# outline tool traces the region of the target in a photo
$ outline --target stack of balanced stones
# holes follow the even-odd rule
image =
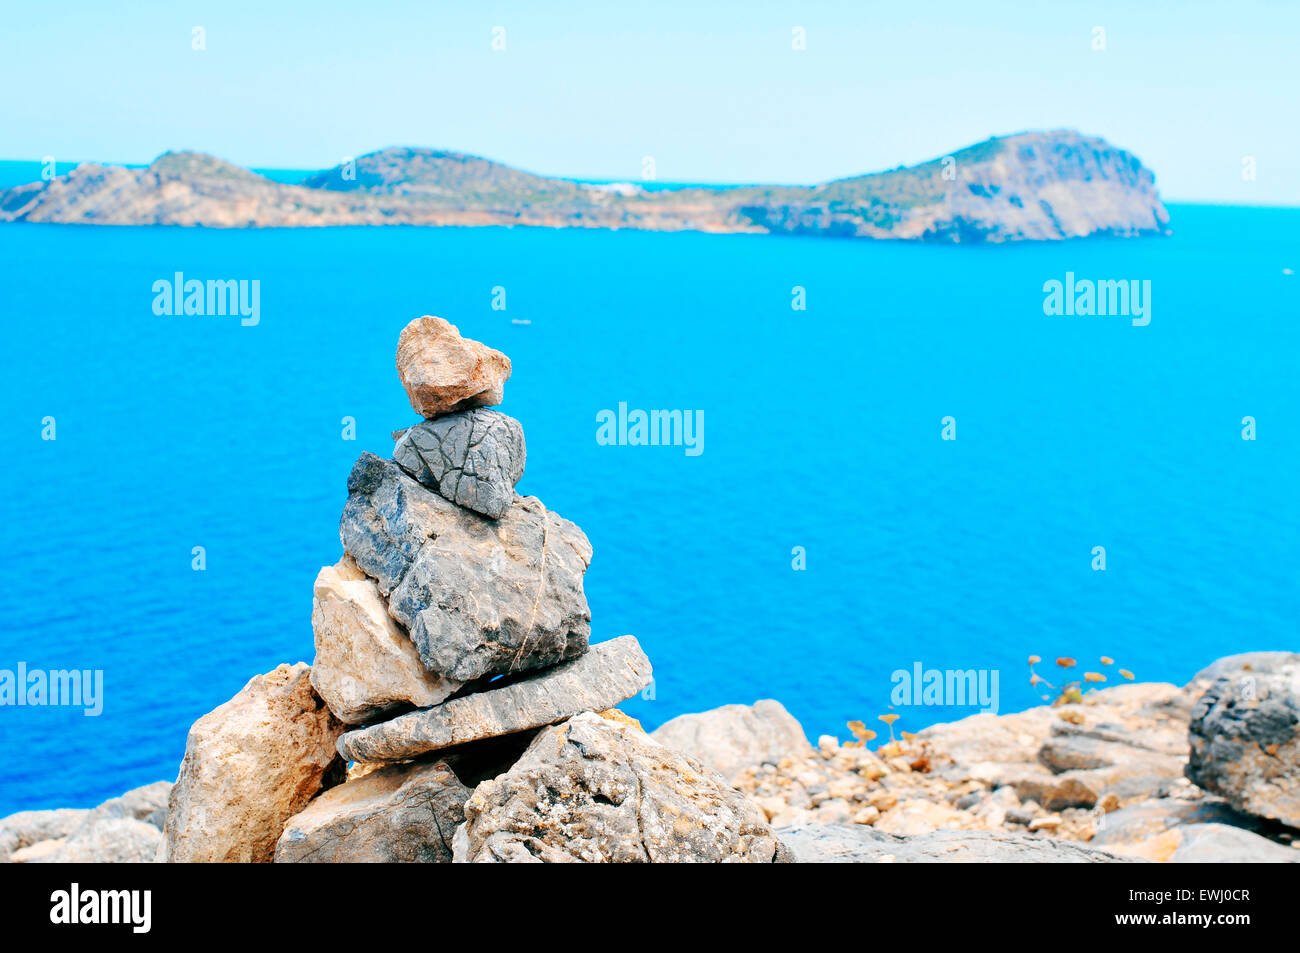
[[[581,528],[514,490],[525,468],[525,438],[519,421],[488,407],[500,403],[512,365],[503,353],[462,337],[455,325],[427,315],[408,324],[399,337],[396,367],[411,404],[424,421],[398,433],[391,461],[364,452],[351,472],[339,531],[345,555],[336,565],[322,569],[315,582],[313,616],[316,656],[310,684],[347,729],[338,739],[338,752],[350,762],[408,762],[438,751],[453,759],[486,755],[475,743],[540,728],[587,711],[604,711],[648,687],[652,666],[632,635],[589,646],[590,614],[582,583],[593,550]]]
[[[316,658],[254,676],[238,694],[191,725],[176,783],[170,791],[158,860],[174,862],[385,862],[752,861],[789,860],[759,808],[716,773],[653,739],[614,706],[650,685],[651,665],[631,635],[589,646],[590,616],[582,581],[593,551],[581,529],[514,489],[525,468],[525,443],[520,423],[488,407],[499,402],[512,367],[505,355],[468,339],[440,318],[422,317],[406,327],[400,337],[396,366],[412,405],[424,420],[396,435],[392,460],[364,452],[350,473],[340,532],[344,556],[317,576],[312,618]]]
[[[589,647],[590,616],[582,581],[593,552],[584,532],[534,499],[514,492],[525,466],[525,440],[520,422],[488,407],[500,402],[512,367],[506,355],[464,337],[447,320],[426,316],[409,323],[398,340],[397,365],[402,384],[423,422],[398,433],[392,461],[365,452],[351,471],[340,529],[344,558],[318,575],[313,613],[316,653],[311,683],[338,719],[356,727],[339,738],[339,752],[352,762],[395,761],[548,724],[584,711],[607,709],[647,687],[650,665],[632,636]]]

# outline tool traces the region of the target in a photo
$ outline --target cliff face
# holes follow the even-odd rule
[[[999,137],[916,167],[831,182],[782,205],[782,194],[739,211],[767,231],[960,242],[969,241],[1049,240],[1098,234],[1125,236],[1165,233],[1169,217],[1155,190],[1154,175],[1133,155],[1097,139],[1064,131]]]
[[[1099,234],[1126,236],[1165,233],[1169,218],[1155,190],[1154,177],[1134,156],[1099,139],[1064,131],[999,137],[918,166],[807,187],[692,188],[649,192],[634,187],[610,189],[535,175],[474,156],[428,149],[388,148],[314,175],[297,186],[277,183],[212,157],[194,153],[167,153],[143,170],[85,164],[56,179],[0,191],[0,220],[79,224],[281,227],[393,224],[422,225],[522,225],[800,234],[955,242],[1059,239]]]

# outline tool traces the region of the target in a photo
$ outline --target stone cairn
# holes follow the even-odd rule
[[[525,440],[520,422],[488,407],[500,403],[512,364],[504,354],[461,336],[454,325],[426,315],[402,330],[397,349],[397,373],[421,422],[396,434],[392,460],[364,452],[351,471],[340,527],[343,557],[319,572],[314,589],[315,663],[285,666],[252,679],[241,693],[194,724],[168,805],[160,861],[639,861],[787,859],[760,810],[709,769],[654,741],[613,707],[647,688],[652,666],[632,635],[589,646],[590,615],[582,584],[593,550],[579,527],[514,489],[525,467]]]

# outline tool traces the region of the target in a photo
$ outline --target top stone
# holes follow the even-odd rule
[[[504,383],[511,375],[511,362],[507,356],[478,342],[462,337],[455,326],[440,317],[424,316],[409,323],[399,335],[396,363],[400,379],[414,410],[426,418],[480,406],[490,406],[502,403]]]

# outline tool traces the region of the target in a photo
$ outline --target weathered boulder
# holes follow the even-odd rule
[[[81,824],[90,813],[88,809],[58,809],[17,812],[0,820],[0,863],[9,862],[14,854],[39,843],[66,837]]]
[[[820,863],[1105,863],[1124,862],[1124,858],[1067,841],[996,831],[941,830],[909,837],[895,836],[861,824],[837,825],[806,824],[778,829],[776,833],[792,854],[795,862]]]
[[[745,769],[767,764],[778,764],[783,758],[804,758],[813,751],[800,724],[777,700],[764,699],[751,706],[735,704],[696,714],[681,715],[668,721],[651,734],[655,739],[705,764],[730,779]]]
[[[1222,657],[1197,673],[1184,689],[1190,692],[1202,691],[1219,678],[1254,672],[1270,672],[1279,667],[1289,665],[1300,665],[1300,653],[1281,651],[1254,651]]]
[[[440,317],[424,316],[410,322],[399,335],[396,361],[399,377],[414,410],[426,418],[479,406],[491,406],[502,402],[504,383],[511,375],[511,362],[507,356],[476,341],[463,338],[456,327]]]
[[[162,824],[166,815],[166,802],[173,784],[168,781],[156,781],[104,802],[88,811],[42,811],[38,814],[60,815],[60,819],[50,818],[39,826],[26,825],[27,844],[8,857],[15,863],[145,863],[153,860],[162,839]],[[58,822],[79,814],[79,821],[72,826]],[[31,841],[36,832],[48,835]]]
[[[393,620],[375,582],[365,575],[346,554],[337,565],[322,568],[315,581],[312,621],[317,655],[311,671],[311,683],[338,719],[349,724],[361,724],[403,706],[425,707],[437,704],[461,687],[459,682],[427,672],[411,639]]]
[[[342,781],[345,765],[334,748],[343,727],[311,687],[309,666],[302,663],[280,666],[268,674],[256,676],[234,697],[195,722],[189,733],[179,775],[170,797],[159,860],[174,862],[270,862],[286,820],[299,812],[322,790]]]
[[[1165,830],[1153,830],[1141,839],[1106,839],[1100,846],[1117,855],[1161,863],[1300,863],[1300,850],[1279,843],[1250,830],[1230,824],[1215,822],[1201,823],[1175,823]]]
[[[452,860],[451,840],[456,827],[464,820],[464,804],[471,793],[444,762],[390,765],[326,791],[288,821],[276,847],[275,863],[333,862],[360,863],[417,862],[448,863]]]
[[[159,847],[171,782],[157,781],[106,801],[92,809],[21,812],[0,821],[0,862],[32,863],[51,862],[98,862],[103,863],[152,861]]]
[[[1249,666],[1232,669],[1223,667],[1194,705],[1189,732],[1191,751],[1186,770],[1187,778],[1201,787],[1225,797],[1237,810],[1300,828],[1300,662],[1282,653],[1262,661],[1256,654]]]
[[[500,518],[509,508],[514,497],[514,488],[524,473],[526,451],[522,426],[515,419],[493,410],[479,408],[426,421],[403,432],[397,440],[393,455],[395,461],[420,482],[453,502],[494,519]]]
[[[89,812],[84,824],[94,823],[103,819],[126,818],[146,823],[161,831],[164,826],[169,798],[173,783],[166,781],[158,781],[129,791],[118,797],[107,800]]]
[[[591,544],[576,525],[549,511],[535,498],[516,497],[504,516],[494,521],[463,508],[424,487],[394,463],[365,452],[352,470],[340,531],[344,548],[389,597],[389,613],[407,628],[426,668],[461,683],[493,675],[546,667],[584,653],[590,634],[590,614],[581,581],[592,556]]]
[[[13,861],[27,863],[146,863],[154,861],[164,837],[159,829],[152,824],[126,816],[104,816],[82,825],[68,837],[55,841],[42,842],[15,854]]]
[[[1300,863],[1300,850],[1283,845],[1241,828],[1217,823],[1188,825],[1175,829],[1179,842],[1167,862],[1176,863]]]
[[[466,823],[455,832],[455,862],[771,862],[788,858],[758,808],[715,772],[656,742],[631,724],[586,713],[540,732],[518,763],[500,777],[480,784],[465,806]]]
[[[1174,829],[1191,825],[1241,828],[1256,834],[1269,826],[1269,822],[1235,811],[1227,802],[1215,797],[1196,797],[1194,801],[1176,797],[1158,797],[1136,803],[1100,816],[1096,826],[1096,834],[1090,842],[1094,846],[1119,853],[1125,848]],[[1199,795],[1195,788],[1187,787]]]
[[[412,712],[342,735],[338,747],[341,754],[351,761],[397,761],[471,742],[549,725],[585,711],[608,709],[644,689],[651,679],[651,665],[634,637],[629,635],[592,646],[586,654],[556,667],[491,686],[487,690],[454,698],[433,708]]]

